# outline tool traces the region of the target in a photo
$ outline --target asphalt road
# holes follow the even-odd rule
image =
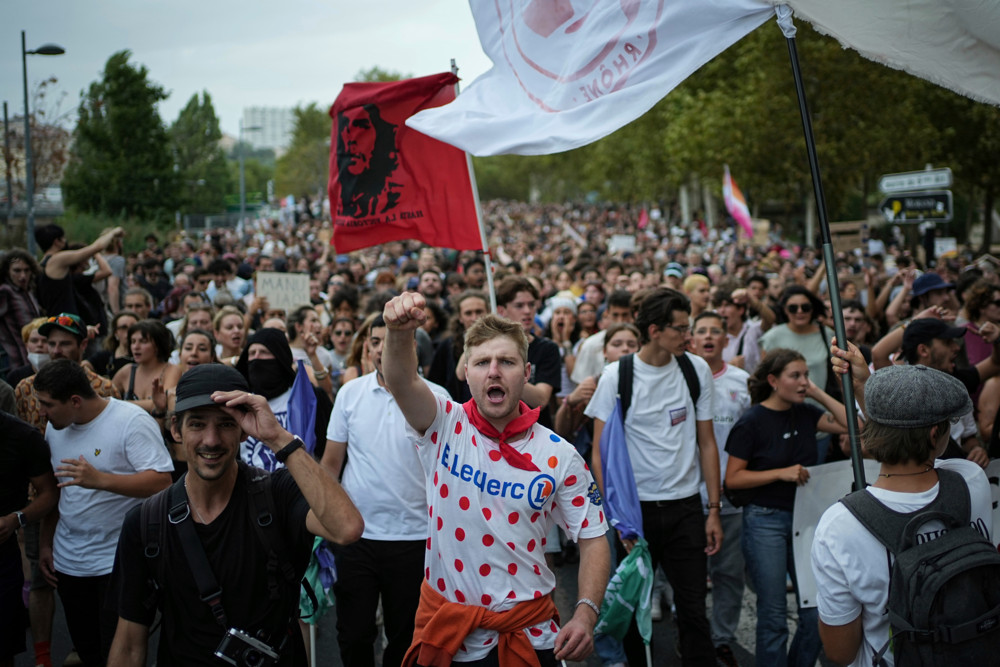
[[[754,657],[755,597],[748,589],[744,596],[744,603],[738,635],[738,645],[732,647],[741,666],[751,667],[755,665]],[[665,620],[653,624],[653,667],[673,667],[682,664],[675,651],[676,629],[668,615]],[[317,666],[322,667],[342,667],[336,640],[336,612],[332,609],[317,625]],[[577,598],[577,565],[568,564],[557,568],[557,585],[555,600],[563,617],[568,619]],[[59,666],[72,647],[57,596],[57,606],[52,645],[53,664]],[[15,667],[34,667],[30,649],[31,639],[29,634],[27,641],[30,650],[15,657]],[[794,632],[794,598],[790,594],[789,603],[791,632]],[[592,667],[601,667],[601,661],[593,656],[584,663],[570,663]],[[155,643],[159,636],[154,635],[151,643],[149,665],[155,665]],[[820,664],[827,665],[826,659],[821,659]],[[707,602],[711,605],[711,594]]]

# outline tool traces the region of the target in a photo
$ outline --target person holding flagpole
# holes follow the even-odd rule
[[[383,369],[386,385],[405,417],[423,466],[431,521],[414,640],[403,664],[433,667],[451,665],[555,665],[560,660],[583,661],[593,650],[593,633],[608,576],[610,555],[604,536],[607,529],[601,496],[582,458],[569,443],[537,423],[538,409],[532,410],[520,399],[532,369],[527,361],[527,339],[521,324],[493,315],[484,316],[466,331],[466,375],[473,398],[463,405],[433,394],[418,375],[413,332],[425,319],[423,295],[406,292],[387,303],[383,314],[387,329],[383,352]],[[557,611],[550,595],[556,580],[544,561],[545,535],[554,522],[580,544],[579,600],[562,628],[557,622]]]

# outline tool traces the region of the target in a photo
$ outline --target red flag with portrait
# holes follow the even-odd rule
[[[330,110],[332,121],[329,193],[333,223],[332,245],[341,253],[392,241],[411,239],[433,246],[464,250],[482,249],[482,245],[466,155],[460,150],[406,126],[405,120],[420,110],[441,106],[455,99],[455,85],[459,78],[451,72],[387,83],[346,83]]]

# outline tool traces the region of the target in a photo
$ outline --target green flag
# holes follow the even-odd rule
[[[650,643],[652,630],[651,607],[651,597],[653,582],[653,574],[648,546],[644,539],[638,538],[629,555],[621,561],[608,584],[602,604],[600,618],[594,632],[611,635],[621,641],[626,633],[634,614],[639,631],[646,645]]]

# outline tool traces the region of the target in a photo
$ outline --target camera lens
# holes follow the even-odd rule
[[[258,667],[264,664],[263,656],[255,649],[247,649],[243,656],[243,661],[246,667]]]

